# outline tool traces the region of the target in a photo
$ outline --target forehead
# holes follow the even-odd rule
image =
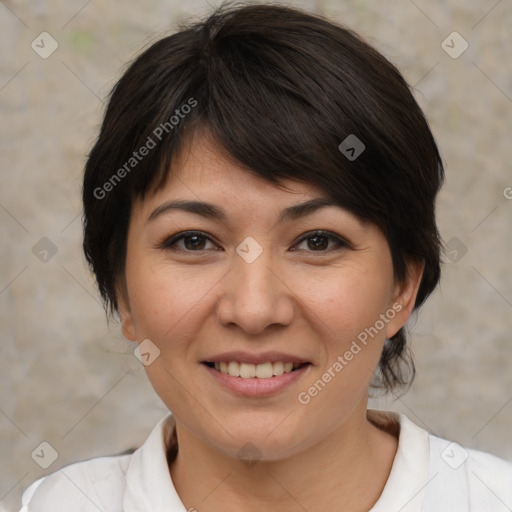
[[[205,134],[196,133],[186,139],[173,159],[163,186],[147,198],[144,202],[152,205],[172,196],[185,197],[189,199],[219,201],[230,199],[230,201],[262,201],[266,204],[276,201],[281,202],[294,202],[316,198],[323,198],[328,199],[328,195],[316,185],[290,179],[279,178],[279,183],[272,183],[243,166],[232,157],[217,143]]]
[[[249,187],[252,191],[266,194],[274,192],[270,189],[275,189],[275,193],[291,193],[307,195],[314,197],[326,195],[322,190],[313,184],[301,182],[290,179],[280,179],[280,185],[267,181],[250,169],[244,167],[226,152],[221,146],[206,138],[197,137],[190,140],[182,149],[170,174],[171,181],[175,176],[175,181],[187,181],[213,186],[232,186],[236,187],[240,186]]]

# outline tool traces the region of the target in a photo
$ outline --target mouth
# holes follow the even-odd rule
[[[212,378],[211,383],[216,387],[217,385],[235,395],[248,398],[259,398],[277,396],[286,390],[298,386],[299,381],[308,374],[312,364],[308,362],[296,363],[290,362],[270,361],[256,364],[237,361],[204,361],[201,365]]]
[[[303,369],[312,364],[308,362],[298,363],[281,361],[271,362],[269,361],[258,364],[248,363],[237,361],[223,361],[219,362],[207,361],[203,361],[202,364],[220,373],[231,377],[243,379],[275,379],[285,374],[292,373]]]

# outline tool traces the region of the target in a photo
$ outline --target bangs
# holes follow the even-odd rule
[[[176,59],[176,34],[159,41],[138,58],[112,93],[111,103],[120,109],[117,132],[119,153],[111,156],[117,162],[105,170],[105,180],[128,162],[135,164],[116,188],[116,192],[132,199],[160,189],[172,169],[172,161],[185,143],[197,132],[207,132],[226,156],[248,171],[276,185],[287,179],[313,184],[321,189],[335,202],[363,219],[371,220],[384,229],[384,220],[392,214],[392,195],[396,193],[395,183],[404,167],[400,161],[402,152],[397,150],[397,141],[406,134],[392,134],[390,119],[397,114],[383,107],[378,87],[385,79],[370,81],[364,78],[370,71],[376,79],[383,66],[383,58],[375,52],[367,52],[367,60],[360,63],[360,70],[346,64],[350,61],[350,46],[329,24],[325,24],[326,33],[315,35],[320,40],[308,44],[301,34],[307,20],[298,19],[286,29],[270,26],[268,11],[266,17],[268,36],[250,26],[233,29],[214,18],[203,27],[204,37],[190,33],[197,43],[181,50],[180,59]],[[350,135],[363,143],[365,150],[354,160],[349,160],[338,147]],[[142,160],[135,162],[132,155],[145,146],[151,148]],[[131,123],[122,123],[130,111]],[[385,67],[389,89],[389,63]],[[395,74],[400,86],[404,87],[401,77]],[[350,32],[350,45],[356,36]],[[133,113],[139,118],[133,123]]]

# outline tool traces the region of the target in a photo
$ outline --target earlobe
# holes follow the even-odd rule
[[[413,310],[424,270],[425,263],[422,259],[421,261],[412,261],[408,263],[407,276],[404,282],[397,284],[395,290],[395,294],[392,305],[392,309],[397,312],[393,319],[387,324],[386,335],[388,339],[394,336],[398,331],[408,320]]]
[[[121,323],[122,328],[122,332],[125,338],[131,341],[136,341],[136,336],[131,313],[128,301],[124,293],[120,292],[118,300],[118,311]]]
[[[126,338],[130,341],[136,341],[136,337],[135,332],[131,318],[131,316],[129,313],[127,316],[123,315],[120,314],[121,318],[122,332],[125,338]]]

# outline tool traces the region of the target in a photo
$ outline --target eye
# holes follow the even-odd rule
[[[337,236],[331,233],[324,231],[319,230],[309,233],[298,242],[297,246],[305,242],[307,243],[307,247],[312,250],[308,252],[329,252],[325,250],[329,245],[329,242],[333,242],[334,246],[334,249],[341,248],[349,248],[350,246],[348,242]],[[313,241],[310,243],[308,242]]]
[[[189,231],[187,232],[182,232],[172,236],[159,244],[160,248],[185,251],[190,252],[196,252],[204,250],[205,242],[212,242],[211,238],[199,231]],[[179,242],[184,241],[184,244],[179,245]]]

